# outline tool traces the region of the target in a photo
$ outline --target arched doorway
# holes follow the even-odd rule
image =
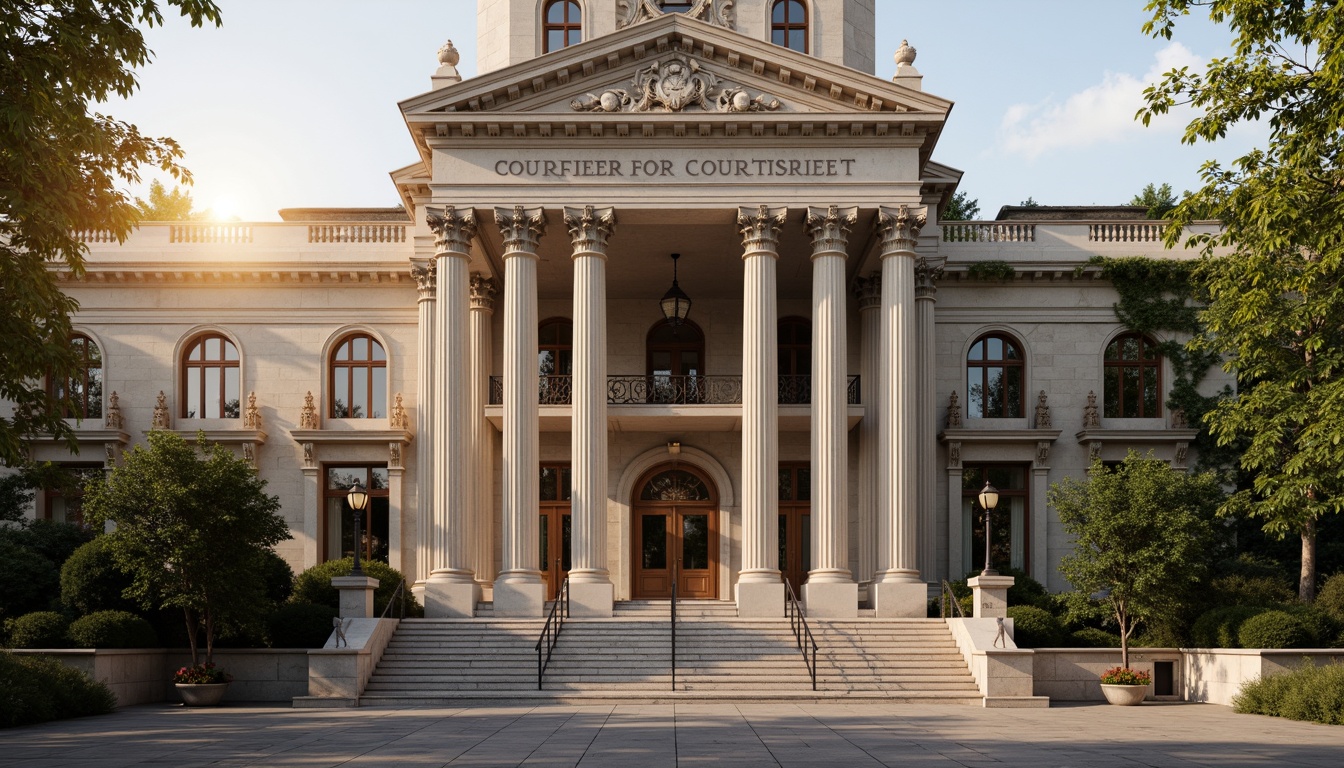
[[[669,598],[675,580],[678,598],[713,599],[718,597],[718,495],[713,483],[697,469],[683,464],[663,464],[645,473],[636,485],[632,506],[632,596],[636,599]]]

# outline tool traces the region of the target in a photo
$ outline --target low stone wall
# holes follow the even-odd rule
[[[1263,676],[1278,674],[1294,669],[1304,663],[1312,663],[1318,666],[1335,662],[1344,662],[1344,651],[1337,649],[1262,650],[1258,649],[1187,649],[1184,653],[1182,673],[1183,684],[1183,696],[1186,700],[1230,705],[1243,684]]]
[[[1121,665],[1121,654],[1119,648],[1039,648],[1034,650],[1033,669],[1033,691],[1036,696],[1047,696],[1053,701],[1105,701],[1098,678],[1105,670]],[[1145,649],[1130,649],[1130,668],[1153,673],[1154,661],[1176,661],[1174,671],[1180,675],[1182,651],[1178,649]],[[1181,691],[1181,681],[1176,680],[1174,690]],[[1154,698],[1150,692],[1148,699]]]
[[[16,654],[50,656],[109,685],[119,706],[177,700],[177,695],[171,681],[173,671],[190,663],[190,652],[183,649],[15,649]],[[291,702],[294,697],[306,694],[308,685],[308,649],[215,649],[214,662],[235,677],[223,701],[228,702]]]

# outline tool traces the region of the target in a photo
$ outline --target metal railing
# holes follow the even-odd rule
[[[671,690],[676,691],[676,618],[677,596],[676,580],[674,579],[672,584],[670,606],[670,633],[671,643],[670,666]]]
[[[803,656],[804,662],[810,674],[813,692],[817,690],[817,664],[816,659],[818,647],[806,620],[805,612],[788,579],[784,579],[786,590],[786,612],[799,649]],[[811,656],[809,660],[809,648],[805,646],[804,639],[810,647]]]
[[[742,400],[742,376],[713,376],[611,375],[607,381],[607,403],[612,404],[652,404],[675,405],[698,404],[740,404]],[[572,377],[563,375],[541,375],[538,380],[538,402],[542,405],[570,405],[573,397]],[[811,402],[811,377],[807,375],[780,376],[777,402],[782,405],[805,405]],[[503,404],[503,376],[491,376],[489,382],[489,405]],[[847,404],[860,405],[860,376],[850,374],[847,378]]]
[[[570,609],[569,576],[563,580],[556,599],[553,603],[535,648],[537,655],[537,689],[542,691],[543,674],[550,661],[553,649],[557,642],[564,625],[564,620],[569,617]],[[543,659],[543,645],[546,646]],[[564,611],[560,610],[563,602]]]
[[[389,618],[389,613],[391,612],[394,605],[399,606],[399,619],[405,619],[406,613],[406,600],[404,594],[406,586],[405,580],[399,582],[396,589],[386,605],[379,619],[384,619]]]
[[[940,609],[941,617],[945,619],[950,617],[949,602],[959,618],[966,618],[964,612],[958,599],[949,582],[946,579],[942,580],[940,601],[941,605]]]

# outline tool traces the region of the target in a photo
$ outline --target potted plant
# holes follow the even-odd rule
[[[1108,703],[1113,705],[1130,706],[1140,704],[1146,697],[1151,680],[1150,672],[1122,667],[1115,667],[1105,671],[1100,677],[1101,689]]]
[[[212,662],[207,662],[179,668],[174,675],[173,682],[186,706],[214,706],[220,702],[233,678]]]

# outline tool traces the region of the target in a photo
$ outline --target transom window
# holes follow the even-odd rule
[[[1003,334],[990,333],[978,338],[967,353],[967,417],[972,418],[1021,418],[1024,414],[1023,357],[1019,346],[1013,339]]]
[[[102,406],[103,386],[103,370],[100,350],[90,338],[80,333],[71,337],[70,342],[78,361],[70,377],[63,380],[51,380],[49,384],[52,397],[62,402],[63,417],[78,419],[102,418],[103,412]]]
[[[330,364],[331,386],[331,418],[384,418],[387,400],[387,359],[383,348],[370,334],[358,333],[344,338],[336,347]]]
[[[1142,334],[1128,333],[1114,338],[1106,348],[1104,356],[1104,416],[1108,418],[1151,418],[1160,416],[1161,370],[1161,357],[1155,342]]]
[[[806,7],[802,0],[774,0],[771,13],[771,42],[799,52],[806,53],[808,48],[808,28]]]
[[[543,30],[544,52],[557,51],[581,42],[582,36],[582,13],[578,2],[574,0],[550,0],[545,7]]]
[[[185,375],[183,383],[182,414],[183,418],[238,418],[240,414],[240,362],[236,346],[222,334],[212,333],[197,338],[188,347],[183,363]]]

